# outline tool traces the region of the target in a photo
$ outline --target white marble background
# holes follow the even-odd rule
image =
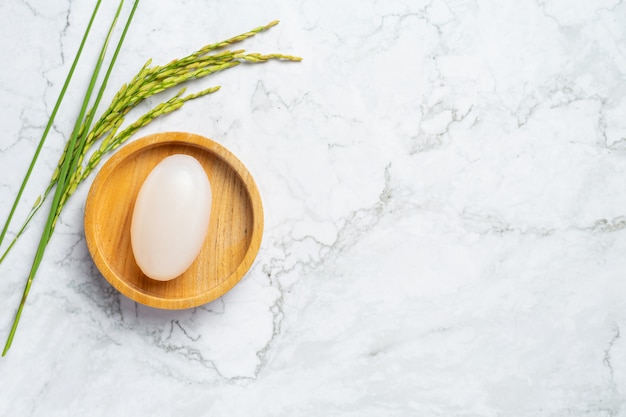
[[[208,136],[229,148],[248,166],[259,186],[265,206],[266,228],[258,259],[244,280],[222,299],[191,311],[161,311],[138,305],[114,291],[93,266],[83,237],[82,214],[88,184],[84,184],[68,205],[35,282],[12,350],[0,362],[0,416],[561,416],[626,416],[626,5],[620,0],[388,0],[142,1],[111,83],[117,89],[150,57],[158,64],[278,18],[282,24],[243,46],[250,51],[292,53],[305,57],[303,63],[239,67],[192,87],[222,84],[221,92],[189,104],[138,134],[180,129]],[[94,1],[5,0],[0,5],[0,217],[4,218],[69,67]],[[37,241],[41,218],[0,268],[0,338],[7,336]],[[73,123],[72,111],[83,91],[74,89],[62,109],[21,209],[23,214],[43,188]],[[107,0],[94,33],[101,37],[116,2]],[[94,48],[76,78],[84,83]]]

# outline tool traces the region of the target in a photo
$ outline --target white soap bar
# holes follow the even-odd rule
[[[187,155],[177,154],[165,158],[151,171],[141,187],[136,200],[132,216],[131,229],[131,246],[136,261],[140,269],[149,277],[156,280],[165,281],[178,277],[190,267],[200,252],[207,234],[211,209],[212,195],[210,183],[202,166],[195,158]]]

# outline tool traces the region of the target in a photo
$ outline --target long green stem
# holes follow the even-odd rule
[[[61,170],[50,210],[37,250],[17,312],[3,351],[2,356],[5,356],[10,348],[16,332],[32,283],[43,258],[44,253],[53,231],[55,223],[58,206],[64,193],[71,167],[75,163],[69,155],[65,159]],[[101,68],[112,33],[122,8],[124,0],[120,0],[118,8],[100,53],[81,107],[80,112],[75,124],[74,129],[70,138],[68,148],[70,150],[74,149],[87,109],[99,72]]]
[[[44,131],[26,173],[10,211],[6,221],[0,233],[0,246],[2,244],[19,202],[25,189],[26,185],[29,180],[44,143],[51,128],[61,103],[63,99],[80,57],[87,38],[102,0],[98,0],[92,13],[91,17],[73,62],[68,73],[65,81]],[[3,255],[0,264],[4,257]]]
[[[103,96],[107,86],[107,84],[120,51],[133,18],[140,0],[136,0],[133,5],[120,38],[110,62],[99,90],[86,122],[82,126],[83,134],[87,137],[98,106]],[[73,159],[82,153],[82,148],[79,152],[74,152]]]
[[[84,155],[88,148],[89,131],[95,115],[95,112],[104,94],[107,84],[133,18],[140,0],[135,0],[134,4],[128,17],[126,23],[104,77],[102,81],[94,103],[86,119],[81,125],[80,130],[82,133],[79,139],[79,144],[71,158],[72,162],[68,173],[67,184],[66,188],[58,206],[55,221],[58,218],[67,198],[75,189],[81,175],[82,166],[81,166]],[[108,33],[110,38],[111,32]]]

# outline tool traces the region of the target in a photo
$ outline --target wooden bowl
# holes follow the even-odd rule
[[[239,160],[222,146],[204,137],[188,133],[172,132],[150,135],[132,142],[114,154],[104,165],[94,180],[88,195],[85,210],[85,231],[88,248],[97,267],[110,284],[126,296],[142,304],[163,309],[183,309],[202,305],[220,297],[238,283],[252,265],[261,243],[263,224],[262,205],[258,190],[250,174]],[[195,157],[203,166],[208,176],[212,188],[213,198],[209,229],[201,252],[189,269],[180,276],[170,281],[161,282],[149,278],[143,274],[135,262],[130,242],[130,227],[135,199],[140,188],[150,171],[164,158],[173,154],[186,154]]]

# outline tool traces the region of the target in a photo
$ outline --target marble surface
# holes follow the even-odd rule
[[[254,175],[264,201],[266,227],[260,252],[248,275],[222,299],[192,310],[162,311],[138,305],[115,291],[96,270],[85,244],[82,219],[88,184],[83,184],[67,206],[33,286],[13,348],[0,362],[0,416],[509,416],[626,416],[626,5],[620,0],[501,0],[229,1],[190,0],[177,2],[143,0],[110,83],[117,89],[150,57],[158,64],[278,18],[282,24],[243,45],[248,51],[292,53],[306,58],[299,64],[273,63],[240,67],[190,86],[190,90],[219,83],[223,89],[155,122],[134,136],[177,129],[213,138],[236,154]],[[0,216],[5,216],[59,91],[88,18],[93,1],[4,0],[0,5],[0,122]],[[5,342],[43,222],[39,217],[0,268],[0,336]],[[43,188],[70,131],[81,88],[69,92],[21,207],[20,220]],[[101,39],[116,2],[106,1],[93,33]],[[77,73],[77,83],[85,83],[93,48]]]

